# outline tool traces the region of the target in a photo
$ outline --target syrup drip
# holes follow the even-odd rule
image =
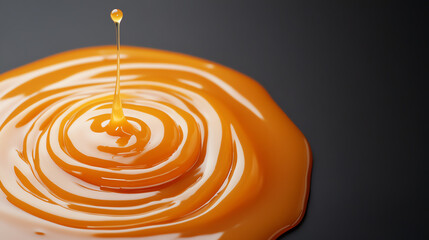
[[[118,9],[114,9],[111,13],[111,18],[115,24],[116,35],[117,57],[117,68],[116,83],[114,97],[113,105],[112,109],[111,124],[114,125],[121,122],[125,120],[125,117],[123,112],[121,99],[120,94],[120,24],[123,17],[123,15],[122,11]]]
[[[93,47],[66,52],[49,57],[0,75],[0,231],[4,239],[32,239],[43,235],[43,239],[58,239],[67,240],[107,238],[112,239],[136,238],[147,239],[273,239],[299,223],[305,211],[309,187],[311,153],[306,139],[261,86],[247,76],[213,62],[181,54],[137,47],[122,47],[121,69],[122,104],[119,93],[119,46],[116,52],[110,47]],[[112,111],[112,90],[115,78],[117,87]],[[111,19],[120,21],[118,10]]]

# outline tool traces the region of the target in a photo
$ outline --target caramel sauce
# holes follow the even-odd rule
[[[298,224],[304,214],[308,195],[311,164],[311,152],[305,137],[257,82],[242,74],[216,63],[182,54],[138,47],[123,47],[119,56],[119,24],[122,12],[117,11],[111,16],[117,25],[117,50],[110,46],[79,49],[51,56],[0,75],[0,232],[4,239],[91,239],[98,238],[121,239],[135,237],[141,239],[273,239]],[[119,76],[120,57],[122,71]]]

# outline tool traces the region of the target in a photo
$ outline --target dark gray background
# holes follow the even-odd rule
[[[52,54],[76,48],[97,45],[114,44],[114,27],[108,15],[113,8],[121,8],[125,15],[121,29],[122,44],[151,47],[181,52],[212,60],[243,72],[260,82],[307,137],[313,150],[314,162],[308,211],[303,221],[298,227],[282,236],[281,239],[428,239],[427,224],[427,186],[424,176],[428,160],[422,138],[427,131],[427,123],[423,126],[423,113],[428,111],[424,100],[423,79],[427,80],[427,26],[422,17],[429,13],[427,5],[408,1],[404,3],[363,1],[245,1],[160,0],[144,1],[0,1],[0,73]]]

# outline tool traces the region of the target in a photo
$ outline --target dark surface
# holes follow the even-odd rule
[[[71,49],[96,45],[114,44],[114,27],[107,14],[114,8],[122,9],[125,15],[121,29],[123,44],[151,47],[181,52],[215,61],[245,73],[261,83],[307,137],[313,150],[314,162],[308,211],[302,223],[293,230],[283,235],[280,239],[428,239],[427,225],[427,185],[424,181],[428,157],[424,153],[428,146],[423,146],[423,137],[427,132],[427,123],[423,124],[423,113],[427,112],[427,105],[423,102],[427,95],[427,89],[423,89],[423,80],[428,80],[428,40],[424,35],[428,28],[422,16],[429,14],[428,7],[416,2],[378,4],[374,1],[354,3],[350,1],[315,1],[308,2],[262,1],[255,3],[248,1],[90,1],[0,1],[0,73],[49,55]]]

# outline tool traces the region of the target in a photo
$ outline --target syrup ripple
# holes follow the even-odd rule
[[[0,109],[3,115],[0,130],[0,152],[6,153],[0,171],[0,186],[10,202],[21,209],[39,218],[68,227],[76,228],[103,236],[119,236],[125,232],[136,232],[198,221],[214,221],[213,216],[221,217],[231,211],[224,203],[233,198],[236,205],[243,204],[257,194],[262,180],[254,148],[243,127],[232,111],[218,96],[207,93],[199,83],[212,84],[224,84],[204,70],[178,64],[166,63],[150,63],[124,55],[122,63],[121,88],[124,112],[129,123],[117,135],[108,128],[112,104],[115,73],[114,54],[77,59],[42,68],[8,81],[1,97],[10,100],[13,107]],[[247,100],[227,85],[222,85],[226,94],[231,93],[259,118],[260,112]],[[40,89],[28,87],[36,81],[42,81]],[[25,89],[26,95],[13,94],[18,89]],[[217,211],[221,214],[210,215],[210,211]]]

